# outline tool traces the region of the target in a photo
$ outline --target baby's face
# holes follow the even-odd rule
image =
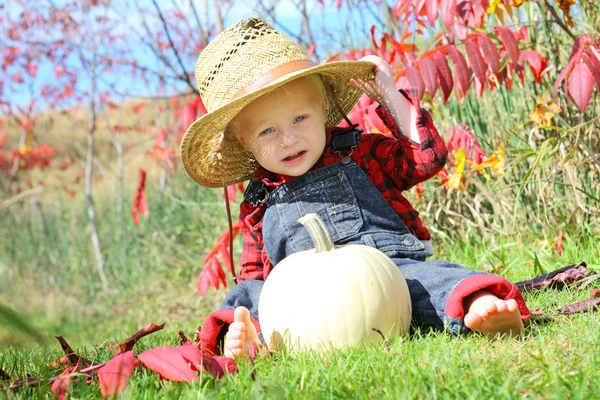
[[[325,135],[326,107],[322,92],[313,80],[304,78],[293,81],[246,106],[236,117],[233,126],[234,134],[246,150],[252,153],[259,164],[265,169],[275,173],[293,176],[299,176],[307,172],[316,162],[320,157],[324,149],[326,140]]]

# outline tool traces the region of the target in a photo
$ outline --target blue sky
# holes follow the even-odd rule
[[[314,38],[317,43],[317,53],[322,59],[334,52],[339,50],[340,43],[326,43],[318,28],[323,27],[329,32],[337,32],[336,37],[347,37],[347,32],[343,32],[344,26],[341,22],[350,19],[355,19],[356,27],[365,33],[359,35],[366,44],[370,43],[368,29],[374,23],[374,19],[368,15],[360,15],[355,12],[350,14],[345,6],[340,10],[335,9],[335,0],[325,0],[325,8],[315,0],[308,0],[307,5],[313,27]],[[156,82],[149,84],[134,80],[125,75],[112,75],[107,73],[102,75],[99,85],[101,90],[106,87],[105,81],[109,81],[117,85],[122,91],[143,96],[152,96],[158,93]],[[275,10],[278,24],[293,34],[297,34],[300,30],[302,22],[300,13],[290,0],[281,0]],[[256,1],[238,1],[236,6],[229,10],[225,20],[225,28],[242,18],[258,15],[252,6]],[[151,54],[148,49],[141,45],[135,47],[135,58],[139,64],[154,68],[162,68],[156,61],[156,57]],[[48,65],[42,65],[39,70],[33,86],[36,93],[47,80],[54,80],[54,68]],[[24,106],[30,102],[30,90],[21,90],[25,87],[21,84],[19,92],[11,93],[5,83],[5,94],[10,93],[10,100]],[[121,9],[122,15],[127,15],[127,25],[122,25],[125,30],[131,24],[140,26],[136,21],[137,11],[125,2],[121,3],[116,2]],[[78,89],[89,87],[89,79],[84,73],[78,76]],[[191,14],[189,0],[175,0],[185,14]],[[193,71],[196,57],[184,60],[184,65],[188,71]],[[149,10],[155,10],[151,0],[139,0],[140,6]],[[189,90],[182,85],[171,88],[170,94]],[[17,7],[9,7],[9,13],[14,16],[19,11]],[[197,7],[202,7],[204,0],[195,2]],[[133,40],[137,40],[136,36],[130,34]],[[164,7],[163,12],[167,13],[168,9]]]

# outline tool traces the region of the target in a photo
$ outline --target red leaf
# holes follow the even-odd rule
[[[582,301],[560,308],[559,311],[565,314],[582,313],[594,311],[600,309],[600,298],[593,298],[586,300]]]
[[[202,271],[198,277],[197,285],[197,289],[200,295],[203,296],[205,295],[209,287],[212,285],[216,287],[217,278],[214,272],[206,262]]]
[[[183,381],[190,382],[199,380],[193,369],[189,366],[188,362],[183,355],[185,353],[187,358],[191,358],[187,351],[181,351],[177,348],[163,346],[163,347],[154,348],[146,351],[138,355],[138,358],[145,367],[158,373],[164,379],[180,382]]]
[[[308,48],[307,53],[308,57],[312,57],[315,51],[316,47],[316,43],[314,43]]]
[[[438,14],[437,9],[438,3],[437,5],[437,0],[427,0],[426,9],[427,7],[427,15],[429,23],[433,26],[434,26],[437,15]]]
[[[139,103],[132,108],[132,112],[136,114],[140,113],[143,109],[145,106],[145,104],[143,103]]]
[[[571,57],[567,65],[561,72],[558,76],[554,84],[553,89],[553,96],[556,100],[556,93],[562,81],[571,71],[574,67],[575,63],[579,60],[579,57],[583,49],[580,48],[576,49],[575,46],[572,52]],[[576,47],[578,42],[576,40]]]
[[[457,7],[456,0],[440,0],[440,6],[441,10],[442,20],[448,31],[454,23],[454,15],[457,11]]]
[[[193,102],[189,102],[181,111],[181,126],[183,131],[187,130],[190,125],[196,120],[197,116],[197,107]]]
[[[231,255],[226,246],[221,246],[219,250],[220,255],[224,264],[228,271],[233,274],[233,267],[231,263]],[[217,276],[219,281],[223,282],[225,288],[227,286],[226,281],[226,276],[217,260],[216,264],[211,264],[213,269]]]
[[[421,72],[426,90],[430,93],[433,98],[437,90],[438,86],[438,76],[436,64],[428,58],[425,58],[419,61],[418,66]]]
[[[522,56],[525,56],[530,66],[530,68],[534,76],[536,83],[541,83],[541,73],[545,70],[548,61],[547,58],[543,57],[535,50],[526,50],[522,52]]]
[[[438,72],[439,81],[442,91],[444,99],[445,104],[450,95],[453,87],[453,80],[451,71],[449,67],[445,56],[441,52],[436,52],[433,56],[435,61]]]
[[[136,224],[139,225],[138,212],[144,215],[149,215],[149,209],[146,200],[145,184],[146,178],[146,171],[143,169],[139,169],[139,182],[136,195],[131,212],[132,215]]]
[[[54,381],[51,387],[51,391],[57,399],[62,400],[64,399],[68,392],[69,387],[71,383],[71,378],[70,374],[80,367],[77,365],[72,368],[68,368],[63,371]]]
[[[478,47],[472,39],[468,39],[464,41],[465,48],[469,62],[475,76],[480,82],[483,85],[485,85],[486,79],[485,68],[485,62],[480,52]]]
[[[583,58],[584,61],[588,67],[594,78],[597,87],[600,91],[600,60],[597,59],[594,54],[584,53]]]
[[[507,52],[514,66],[516,67],[518,63],[519,59],[519,51],[518,42],[515,37],[514,33],[509,29],[503,26],[495,26],[494,30],[496,34],[499,38]]]
[[[499,73],[500,67],[500,57],[497,48],[488,36],[482,34],[477,36],[477,40],[480,47],[485,57],[485,60],[491,72],[499,79],[501,78]]]
[[[201,364],[202,356],[202,352],[197,346],[192,343],[188,344],[182,345],[172,348],[178,351],[184,360],[191,364],[191,368],[196,371],[202,372]]]
[[[138,365],[135,359],[132,351],[127,351],[116,355],[101,368],[98,371],[98,375],[101,394],[104,397],[118,396],[127,384],[132,374],[134,368]]]
[[[423,79],[421,75],[417,69],[411,66],[407,68],[407,77],[412,89],[413,88],[416,88],[419,101],[422,97],[424,92],[424,84]]]
[[[383,133],[387,131],[387,129],[385,125],[379,116],[377,115],[376,110],[378,106],[378,105],[374,103],[368,106],[366,112],[367,110],[367,117],[369,121],[376,130]]]
[[[453,45],[448,48],[450,58],[454,65],[458,84],[459,82],[459,87],[463,94],[467,93],[469,86],[469,82],[470,76],[466,61],[464,57],[456,47]]]
[[[230,358],[218,356],[202,356],[202,365],[205,370],[214,377],[218,379],[222,378],[226,372],[233,374],[237,373],[237,366],[234,360]]]
[[[584,113],[592,94],[594,79],[586,63],[577,63],[574,67],[569,76],[569,92],[570,94],[582,113]]]

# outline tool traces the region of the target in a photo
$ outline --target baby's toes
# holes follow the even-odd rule
[[[518,305],[515,299],[508,299],[510,300],[506,301],[506,305],[508,312],[512,313],[518,310]]]
[[[476,313],[470,312],[472,313],[467,313],[464,318],[464,323],[467,328],[474,329],[478,328],[483,322],[483,319]]]
[[[495,303],[496,313],[500,314],[508,312],[507,311],[507,305],[505,301],[503,300],[497,300]]]
[[[247,325],[243,322],[234,322],[229,325],[228,331],[238,331],[245,332],[246,326]]]
[[[243,330],[240,330],[236,329],[232,330],[230,329],[227,333],[225,337],[228,340],[243,340],[245,336],[245,334]]]

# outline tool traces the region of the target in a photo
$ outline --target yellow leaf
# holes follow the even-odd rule
[[[539,100],[536,105],[536,109],[529,115],[530,120],[534,122],[539,126],[548,126],[553,124],[553,118],[555,114],[560,112],[561,110],[557,105],[550,100],[546,100],[542,98],[544,103],[540,103]]]
[[[504,174],[504,170],[506,165],[505,152],[502,144],[493,154],[469,171],[480,171],[486,168],[490,168],[492,171],[501,175]]]
[[[464,170],[466,163],[466,153],[464,148],[460,148],[455,155],[456,169],[456,174],[461,174]]]
[[[496,7],[503,1],[501,0],[492,0],[490,3],[490,4],[486,11],[487,14],[491,14],[495,12],[496,11]]]
[[[510,3],[511,6],[516,7],[517,7],[517,8],[521,6],[524,1],[525,0],[511,0]]]
[[[565,20],[570,27],[573,27],[574,25],[571,19],[570,14],[570,8],[575,4],[575,0],[558,0],[558,3],[560,8],[563,12]]]
[[[29,132],[26,134],[26,138],[19,151],[21,155],[25,155],[29,153],[31,150],[31,146],[32,136]]]
[[[453,173],[449,178],[449,179],[444,182],[443,185],[444,186],[448,188],[459,189],[459,190],[463,188],[465,183],[464,175],[461,173]]]

